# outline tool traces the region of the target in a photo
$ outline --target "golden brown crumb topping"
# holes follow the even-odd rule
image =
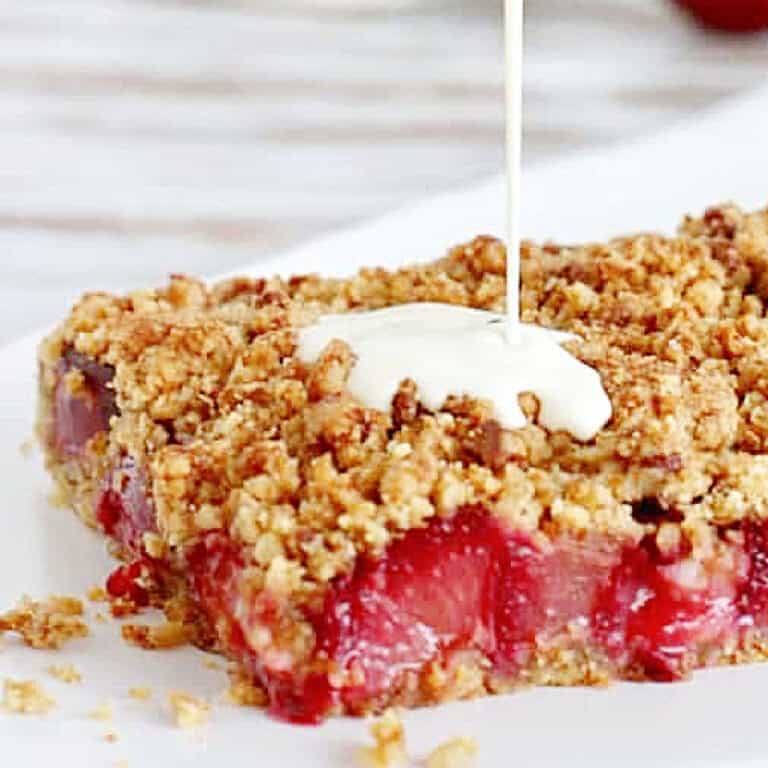
[[[208,719],[210,711],[210,706],[205,702],[185,692],[171,692],[168,697],[175,723],[178,727],[186,729],[196,727],[205,724]]]
[[[296,606],[314,599],[362,553],[377,553],[404,532],[466,504],[479,504],[519,528],[553,535],[598,530],[633,540],[654,533],[661,547],[683,535],[696,547],[717,547],[706,527],[767,513],[768,444],[768,211],[747,214],[727,204],[685,221],[677,238],[643,235],[580,247],[526,244],[522,247],[522,312],[524,321],[571,331],[579,337],[568,349],[600,372],[615,415],[595,439],[585,444],[564,433],[548,433],[537,422],[538,402],[531,394],[520,398],[529,423],[522,430],[501,430],[487,403],[452,396],[437,413],[424,408],[413,381],[403,381],[387,413],[366,408],[345,389],[355,354],[342,342],[332,342],[313,366],[297,360],[295,330],[323,313],[358,311],[417,301],[437,301],[504,311],[506,254],[501,242],[482,236],[435,262],[396,270],[368,269],[344,281],[313,276],[230,281],[208,288],[198,281],[176,275],[165,289],[118,296],[87,294],[42,349],[44,402],[52,400],[56,361],[69,349],[112,367],[118,409],[108,439],[95,438],[89,456],[100,466],[115,466],[126,452],[146,468],[160,532],[144,543],[156,554],[176,553],[209,531],[223,530],[242,546],[246,563],[241,590],[266,589]],[[287,621],[285,636],[273,635],[268,641],[291,649],[296,658],[313,643],[308,625]]]
[[[226,700],[230,703],[236,706],[262,708],[268,704],[268,697],[264,689],[256,683],[252,677],[239,667],[233,666],[228,672],[230,680],[230,685],[226,693]]]
[[[381,717],[373,722],[370,727],[370,732],[375,742],[374,746],[361,748],[359,755],[361,763],[366,768],[394,768],[405,764],[407,760],[405,737],[405,731],[399,711],[395,709],[387,709]]]
[[[7,632],[17,633],[27,645],[39,649],[58,649],[71,640],[87,636],[90,631],[83,619],[83,604],[78,598],[64,596],[52,596],[43,601],[34,601],[26,597],[22,599],[18,607],[0,615],[0,634]]]
[[[31,680],[21,681],[5,679],[3,689],[2,709],[6,712],[20,714],[45,714],[55,706],[55,702],[36,681]]]
[[[188,644],[190,637],[190,629],[180,622],[166,622],[156,625],[124,624],[121,628],[122,638],[130,644],[146,650],[159,650],[176,648]]]
[[[87,592],[87,596],[88,600],[95,603],[108,602],[109,597],[105,589],[101,586],[96,585],[89,588]]]
[[[82,676],[78,670],[71,664],[67,664],[63,665],[52,665],[47,668],[48,674],[62,682],[69,684],[82,682]]]

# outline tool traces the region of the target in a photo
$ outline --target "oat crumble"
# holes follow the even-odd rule
[[[3,687],[2,709],[6,712],[20,714],[44,714],[50,711],[56,704],[55,700],[47,694],[43,688],[34,680],[28,680],[22,681],[6,678]]]
[[[87,592],[87,596],[90,601],[96,603],[108,602],[108,595],[105,589],[101,586],[96,585],[89,588]]]
[[[204,701],[191,695],[191,694],[177,691],[169,693],[168,698],[171,708],[175,724],[180,728],[187,729],[194,728],[205,724],[208,720],[210,712],[210,705]]]
[[[47,668],[47,672],[53,677],[64,683],[70,684],[82,682],[82,675],[73,665],[69,664],[63,665],[52,665]]]
[[[230,685],[225,694],[226,701],[237,706],[262,708],[266,706],[268,702],[268,696],[262,687],[254,683],[252,678],[236,667],[229,670]]]
[[[157,625],[124,624],[121,628],[121,633],[124,640],[130,644],[146,650],[158,650],[178,648],[188,644],[190,637],[189,629],[179,622],[167,622]]]
[[[13,632],[19,635],[26,645],[38,649],[58,649],[73,639],[85,637],[90,633],[83,617],[84,612],[82,602],[74,597],[55,595],[43,601],[35,601],[25,596],[16,608],[0,615],[0,635],[4,632]]]
[[[404,726],[402,721],[400,712],[396,709],[390,708],[370,725],[370,733],[374,740],[374,746],[361,748],[359,753],[361,764],[366,768],[393,768],[407,764],[407,758]]]

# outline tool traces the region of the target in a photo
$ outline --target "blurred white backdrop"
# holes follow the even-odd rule
[[[0,342],[61,316],[70,302],[86,288],[123,289],[160,280],[170,271],[214,275],[318,234],[500,170],[503,164],[502,45],[499,3],[487,0],[51,0],[0,0]],[[526,164],[543,163],[557,155],[659,129],[764,79],[768,70],[768,37],[734,38],[711,36],[686,23],[667,0],[527,0]]]

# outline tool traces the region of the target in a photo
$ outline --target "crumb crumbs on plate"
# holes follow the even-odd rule
[[[203,660],[203,666],[208,669],[218,671],[223,669],[222,664],[218,661],[214,659],[205,657]]]
[[[108,602],[108,595],[106,591],[102,586],[94,585],[87,590],[87,597],[90,602],[99,603]]]
[[[125,597],[119,597],[115,598],[110,598],[110,613],[113,618],[124,618],[130,616],[134,616],[142,613],[144,607]]]
[[[189,641],[189,630],[185,625],[179,622],[171,621],[158,625],[126,624],[122,626],[121,631],[123,639],[130,644],[146,650],[172,649],[186,645]]]
[[[58,649],[71,640],[89,635],[89,629],[83,618],[84,611],[82,601],[77,598],[69,596],[53,595],[44,600],[36,601],[24,596],[17,607],[0,615],[0,633],[11,632],[18,634],[26,645],[38,649]]]
[[[375,742],[374,746],[361,748],[359,752],[360,761],[364,768],[392,768],[403,765],[407,762],[405,732],[400,711],[394,707],[386,710],[380,718],[372,722],[370,726],[370,732]]]
[[[450,740],[440,745],[431,752],[427,758],[426,763],[427,768],[470,768],[474,765],[478,750],[478,744],[474,739],[466,737],[459,737]]]
[[[152,688],[144,686],[138,686],[136,687],[131,687],[128,691],[129,697],[135,700],[145,701],[151,699],[153,695],[153,691]]]
[[[251,707],[264,708],[268,703],[268,698],[266,693],[263,688],[259,686],[246,674],[242,671],[234,667],[229,671],[230,685],[226,692],[225,697],[226,701],[237,706],[244,707]]]
[[[50,665],[46,670],[51,676],[62,682],[70,684],[82,682],[82,675],[73,665],[69,664],[63,665]]]
[[[168,693],[168,699],[171,707],[174,720],[177,726],[185,729],[197,727],[206,723],[210,713],[210,704],[187,693],[178,691]]]
[[[34,680],[26,680],[20,681],[6,678],[3,687],[3,697],[0,708],[7,712],[19,714],[45,714],[55,706],[55,700],[47,694],[41,686]]]
[[[37,446],[37,442],[34,437],[30,437],[22,442],[19,446],[19,450],[23,458],[27,459],[32,456]]]
[[[119,734],[113,731],[109,731],[104,734],[104,740],[111,743],[116,743],[119,739]]]
[[[108,721],[112,719],[113,713],[112,705],[108,702],[104,702],[88,713],[88,717],[91,719],[101,721]]]

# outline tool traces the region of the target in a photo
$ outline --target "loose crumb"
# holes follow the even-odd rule
[[[104,702],[87,714],[90,719],[101,721],[108,721],[112,719],[113,715],[113,710],[111,704],[108,702]]]
[[[147,687],[131,687],[128,692],[129,697],[136,700],[146,701],[152,698],[153,692],[151,688]]]
[[[257,685],[241,670],[234,666],[229,672],[230,681],[230,685],[226,693],[226,700],[233,705],[244,707],[253,707],[262,708],[266,706],[268,702],[268,698],[266,693],[263,688]]]
[[[407,760],[404,728],[399,710],[390,708],[381,717],[370,725],[370,732],[375,742],[375,746],[362,748],[359,753],[361,764],[367,768],[392,768],[405,764]]]
[[[214,659],[206,658],[203,661],[203,665],[210,670],[214,670],[218,671],[223,669],[222,664]]]
[[[110,615],[114,618],[123,618],[138,615],[142,613],[145,607],[128,598],[121,597],[110,598]]]
[[[105,589],[102,586],[96,585],[89,588],[86,594],[90,601],[96,603],[108,602],[109,597]]]
[[[87,636],[90,632],[82,617],[84,612],[82,602],[74,597],[53,595],[42,601],[34,601],[27,597],[22,598],[17,608],[0,615],[0,634],[7,632],[17,633],[28,646],[38,649],[58,649],[71,640]]]
[[[166,551],[166,545],[162,537],[156,533],[150,532],[144,532],[142,540],[145,550],[150,557],[158,559],[165,557]]]
[[[30,457],[33,453],[36,447],[36,440],[33,438],[28,438],[21,443],[19,447],[20,453],[25,459]]]
[[[205,702],[185,692],[170,692],[168,696],[175,722],[178,727],[186,729],[196,727],[205,724],[208,719],[210,711],[210,706]]]
[[[2,709],[8,712],[19,714],[45,714],[55,706],[55,700],[47,694],[37,682],[32,680],[20,681],[7,678],[4,682],[3,692]]]
[[[96,612],[94,615],[94,619],[99,623],[103,624],[108,622],[108,616],[106,615],[102,612]]]
[[[47,668],[47,672],[53,677],[62,682],[70,684],[82,682],[82,677],[78,670],[71,664],[67,664],[65,665],[52,665]]]
[[[170,649],[186,645],[189,641],[189,630],[183,623],[170,621],[156,626],[133,624],[125,624],[121,629],[123,639],[130,644],[148,650]]]
[[[104,734],[104,740],[111,743],[117,742],[119,739],[119,734],[113,731],[109,731]]]
[[[450,740],[440,745],[430,753],[426,762],[427,768],[470,768],[474,765],[478,750],[478,744],[473,738],[459,737]]]

